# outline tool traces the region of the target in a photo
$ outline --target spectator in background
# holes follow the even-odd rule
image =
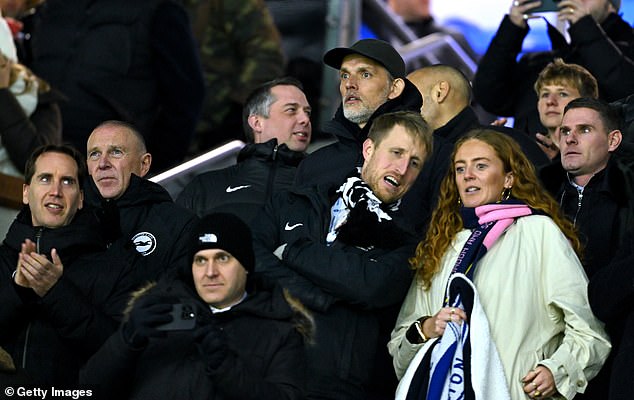
[[[258,85],[283,75],[285,66],[279,33],[263,0],[183,0],[191,16],[195,36],[198,41],[200,56],[203,68],[206,94],[193,148],[193,153],[197,154],[234,139],[245,140],[241,127],[241,113],[247,97]]]
[[[470,83],[464,74],[458,69],[451,66],[439,64],[418,69],[410,73],[407,77],[419,90],[423,98],[423,104],[421,108],[421,115],[434,131],[434,151],[421,173],[421,184],[414,188],[412,194],[428,209],[427,213],[431,214],[437,198],[441,180],[451,166],[449,161],[452,150],[457,140],[473,129],[483,126],[478,119],[475,111],[471,104],[472,92]],[[506,127],[489,127],[511,137],[518,143],[527,157],[536,167],[548,164],[548,159],[534,142],[522,132]],[[424,232],[425,226],[417,226],[418,231]]]
[[[469,57],[474,61],[478,61],[478,56],[473,49],[462,33],[439,25],[435,22],[430,10],[431,0],[386,0],[387,6],[396,14],[401,17],[408,28],[419,38],[427,36],[431,34],[438,33],[446,34],[452,37],[460,46]],[[385,40],[390,40],[382,36],[380,32],[377,34]]]
[[[601,98],[611,102],[634,93],[634,33],[632,27],[617,14],[621,0],[562,0],[558,2],[558,19],[569,23],[568,32],[572,42],[567,43],[563,35],[548,23],[548,32],[553,50],[543,52],[527,53],[517,60],[529,28],[527,21],[531,9],[538,6],[540,2],[513,0],[509,13],[504,18],[485,54],[481,59],[473,82],[476,99],[487,111],[502,116],[515,117],[514,126],[530,135],[547,130],[540,122],[537,107],[537,100],[533,87],[539,73],[547,64],[560,57],[567,63],[574,63],[583,66],[597,79]]]
[[[62,123],[58,103],[61,98],[45,81],[36,76],[26,67],[18,62],[16,51],[12,38],[5,21],[0,18],[0,167],[0,173],[22,177],[26,161],[34,150],[39,146],[46,144],[60,144],[62,135]]]
[[[421,109],[421,114],[434,130],[434,135],[442,138],[449,142],[452,149],[458,139],[474,128],[485,127],[479,121],[471,105],[472,93],[471,84],[463,73],[455,67],[440,64],[421,68],[409,74],[408,79],[417,86],[423,98],[423,105]],[[518,144],[531,163],[536,167],[547,164],[548,160],[532,140],[521,132],[510,128],[494,126],[490,128],[513,138]],[[445,167],[449,167],[449,163],[445,163]]]
[[[175,275],[143,288],[135,294],[121,327],[82,369],[81,382],[95,385],[95,393],[105,399],[163,399],[170,400],[229,399],[252,400],[270,399],[301,400],[305,387],[305,360],[302,333],[312,337],[312,318],[300,303],[278,287],[273,293],[257,289],[254,284],[254,258],[251,233],[247,225],[233,214],[215,213],[201,219],[188,239],[191,249],[186,266],[178,270]],[[169,312],[177,302],[189,307],[185,321],[193,323],[188,327],[168,329],[165,325],[173,322]]]
[[[95,208],[105,230],[109,242],[121,246],[140,258],[146,265],[135,269],[139,272],[138,283],[157,278],[166,271],[187,264],[187,245],[188,233],[197,218],[193,213],[175,204],[170,196],[163,187],[144,178],[150,169],[153,160],[152,155],[148,153],[142,136],[133,126],[120,121],[106,121],[95,128],[89,136],[86,146],[88,170],[91,178],[86,186],[86,202]]]
[[[174,1],[162,0],[127,1],[47,0],[38,10],[35,16],[32,44],[33,59],[32,68],[35,73],[48,81],[68,97],[68,101],[61,105],[64,128],[64,140],[83,150],[89,133],[101,122],[107,120],[121,120],[130,123],[143,135],[153,156],[153,172],[160,172],[182,161],[187,153],[201,109],[204,93],[204,83],[197,49],[188,17],[183,7]]]
[[[311,108],[303,92],[301,83],[293,78],[279,78],[266,83],[255,89],[247,99],[243,113],[244,130],[249,142],[239,153],[236,165],[202,174],[196,177],[186,186],[177,199],[177,203],[193,211],[200,217],[208,214],[213,211],[228,211],[242,218],[245,222],[250,223],[257,215],[263,206],[274,194],[291,186],[295,175],[296,167],[303,158],[311,139],[312,130],[311,119]]]
[[[576,64],[567,64],[558,58],[546,66],[540,73],[535,83],[534,90],[538,97],[537,107],[541,123],[547,130],[543,133],[535,133],[538,145],[551,160],[559,155],[559,142],[558,131],[563,115],[565,106],[571,101],[580,97],[599,98],[597,81],[586,69]]]

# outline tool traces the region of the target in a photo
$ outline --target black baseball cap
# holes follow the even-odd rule
[[[377,62],[387,69],[394,78],[406,78],[406,70],[404,61],[398,52],[389,43],[382,40],[374,39],[363,39],[358,41],[348,48],[342,47],[332,49],[325,53],[323,59],[324,63],[336,69],[340,69],[343,59],[347,56],[353,54],[358,54],[373,60]]]

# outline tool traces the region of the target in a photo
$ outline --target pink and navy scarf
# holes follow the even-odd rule
[[[407,400],[420,399],[434,400],[457,399],[475,399],[471,383],[469,325],[466,321],[460,325],[454,322],[448,323],[445,333],[434,345],[433,350],[429,351],[421,363],[412,380],[407,396]],[[537,213],[519,200],[507,200],[498,203],[485,205],[474,208],[463,207],[461,211],[464,227],[472,230],[470,237],[465,243],[454,265],[447,288],[444,306],[458,307],[464,309],[470,318],[474,295],[472,287],[460,279],[450,279],[457,274],[462,274],[472,281],[476,266],[480,260],[509,226],[518,218]]]

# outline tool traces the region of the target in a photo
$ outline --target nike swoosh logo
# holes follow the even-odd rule
[[[252,186],[250,185],[241,185],[243,186],[239,186],[233,187],[229,186],[226,188],[226,192],[229,193],[233,192],[250,187]]]
[[[290,231],[300,226],[303,226],[303,223],[298,223],[291,225],[287,222],[284,229],[287,231]]]

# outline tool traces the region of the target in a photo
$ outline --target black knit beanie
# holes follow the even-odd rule
[[[191,256],[190,261],[193,261],[193,257],[196,252],[205,249],[221,249],[229,253],[240,262],[247,272],[251,273],[255,267],[255,258],[252,243],[252,237],[250,229],[239,217],[229,213],[213,213],[201,218],[194,229],[194,238],[195,242]]]

